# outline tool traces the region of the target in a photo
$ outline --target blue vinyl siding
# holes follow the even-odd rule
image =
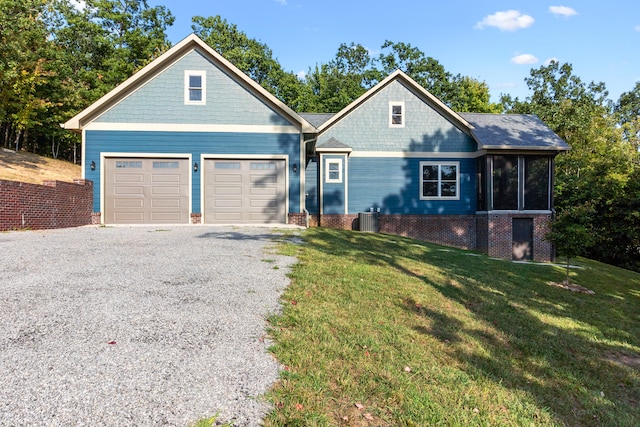
[[[160,73],[121,101],[97,119],[96,122],[109,123],[215,124],[288,126],[292,124],[255,96],[197,51],[192,51]],[[186,70],[193,71],[206,71],[206,105],[185,105],[184,100],[185,79],[184,74]]]
[[[440,214],[444,215],[471,214],[475,213],[476,202],[475,175],[476,159],[382,158],[373,158],[351,157],[349,161],[349,214],[368,211],[379,207],[382,214]],[[460,165],[460,200],[420,200],[421,182],[420,161],[458,161]]]
[[[332,137],[349,146],[355,151],[396,151],[419,152],[475,152],[478,146],[472,139],[398,81],[394,81],[326,131],[319,137],[318,144],[325,142]],[[404,116],[405,126],[401,128],[389,128],[389,102],[404,102],[405,108]]]
[[[345,172],[347,159],[344,155],[322,155],[320,158],[322,162],[320,166],[322,171],[322,208],[323,214],[345,214],[346,192],[345,193],[346,183],[346,176]],[[327,159],[335,159],[341,161],[341,174],[342,180],[338,183],[332,183],[326,182],[327,176],[329,172],[326,168],[326,163]]]
[[[316,157],[310,159],[306,167],[305,174],[306,172],[305,182],[306,208],[310,214],[319,214],[318,197],[319,188],[318,185],[318,158]]]
[[[289,155],[289,168],[294,164],[300,164],[300,136],[297,134],[217,133],[108,131],[87,131],[85,142],[85,178],[94,181],[94,212],[101,212],[100,201],[100,190],[103,186],[100,182],[100,152],[127,153],[191,154],[193,162],[200,162],[201,154],[210,155],[220,154],[247,155]],[[289,212],[300,212],[300,173],[293,173],[289,170]],[[197,213],[201,212],[200,199],[201,184],[200,173],[192,173],[192,212]],[[91,160],[96,162],[96,171],[90,171]]]

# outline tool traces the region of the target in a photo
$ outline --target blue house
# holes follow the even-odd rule
[[[337,114],[297,114],[235,67],[193,34],[65,124],[65,128],[83,133],[83,178],[95,181],[94,209],[96,222],[107,224],[197,223],[222,224],[284,223],[377,231],[408,236],[457,247],[480,250],[496,257],[552,259],[552,247],[543,240],[553,213],[553,162],[555,155],[570,148],[534,115],[457,114],[402,72],[396,71]]]

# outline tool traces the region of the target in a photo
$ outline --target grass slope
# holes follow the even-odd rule
[[[30,153],[22,152],[17,152],[0,148],[0,179],[36,184],[41,184],[45,180],[56,180],[70,182],[81,177],[81,167],[72,163],[66,161],[49,158]]]
[[[283,297],[285,305],[282,314],[271,317],[274,355],[286,367],[277,386],[268,394],[275,407],[265,420],[266,426],[334,426],[519,425],[640,425],[640,274],[582,259],[577,261],[583,268],[573,270],[572,281],[595,291],[595,295],[574,293],[546,284],[564,280],[563,267],[511,263],[472,253],[397,237],[326,229],[309,229],[304,235],[305,244],[284,243],[280,250],[299,259],[291,274],[292,283]]]

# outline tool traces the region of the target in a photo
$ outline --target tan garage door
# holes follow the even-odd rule
[[[244,160],[210,159],[205,161],[204,206],[204,222],[209,223],[285,223],[286,216],[285,211],[286,198],[285,173],[285,160]]]
[[[143,158],[106,158],[105,163],[105,223],[118,224],[189,223],[189,161],[185,159]]]

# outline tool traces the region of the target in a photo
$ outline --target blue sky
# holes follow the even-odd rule
[[[392,2],[335,0],[150,0],[149,5],[165,5],[176,18],[174,26],[168,30],[170,40],[175,44],[191,33],[191,18],[196,15],[209,16],[220,15],[249,36],[268,45],[285,70],[303,74],[317,63],[325,63],[333,59],[340,44],[354,42],[364,45],[375,57],[385,40],[408,43],[437,60],[451,73],[467,75],[489,84],[493,100],[497,101],[501,92],[524,98],[530,93],[524,81],[531,69],[545,65],[552,59],[573,64],[574,73],[585,82],[605,82],[611,100],[616,101],[622,92],[630,91],[640,79],[640,2],[636,0],[528,0],[453,0],[441,1],[397,0]]]

